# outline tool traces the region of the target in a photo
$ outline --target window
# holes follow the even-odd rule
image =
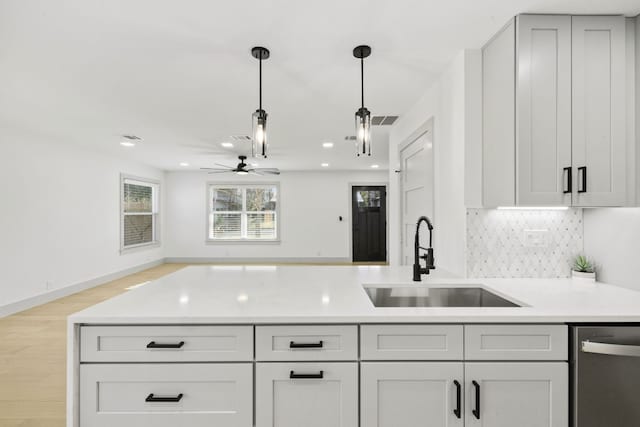
[[[159,243],[158,222],[159,200],[158,202],[159,190],[159,182],[137,178],[121,176],[121,249],[127,249],[156,244]]]
[[[213,241],[274,241],[278,239],[278,184],[270,184],[228,185],[216,184],[208,186],[209,203],[208,240]]]

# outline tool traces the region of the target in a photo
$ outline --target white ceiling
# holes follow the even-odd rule
[[[401,114],[411,107],[432,83],[440,70],[462,48],[478,48],[512,16],[522,12],[637,15],[640,11],[639,0],[374,0],[286,0],[145,0],[79,0],[51,1],[1,0],[0,5],[0,120],[12,126],[31,129],[62,139],[120,155],[124,155],[167,170],[181,169],[179,162],[188,161],[193,169],[218,161],[234,165],[236,155],[247,147],[225,150],[219,145],[231,135],[250,134],[250,115],[257,107],[257,62],[248,53],[254,44],[269,47],[273,56],[264,63],[264,106],[269,114],[271,157],[259,165],[287,170],[319,169],[322,162],[330,163],[330,169],[368,169],[373,162],[386,169],[388,130],[376,130],[373,158],[355,158],[353,143],[344,141],[344,136],[353,134],[353,116],[359,104],[359,65],[350,52],[359,43],[371,44],[374,53],[365,63],[365,102],[374,115]],[[122,134],[136,134],[145,140],[130,150],[118,145]],[[336,143],[332,151],[321,147],[323,140]]]

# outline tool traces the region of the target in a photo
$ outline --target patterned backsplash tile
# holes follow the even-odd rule
[[[583,209],[553,210],[508,210],[486,209],[467,209],[467,276],[472,277],[491,277],[510,278],[525,277],[548,278],[571,277],[571,259],[583,250]]]

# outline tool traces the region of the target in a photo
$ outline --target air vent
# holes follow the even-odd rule
[[[344,139],[346,141],[354,141],[356,140],[356,136],[355,135],[351,135],[349,136],[345,136]]]
[[[251,141],[252,138],[250,136],[246,135],[234,135],[230,136],[230,139],[234,141]]]
[[[135,141],[141,140],[141,138],[137,136],[133,135],[123,135],[123,139],[124,138],[128,140]]]
[[[387,126],[391,125],[397,120],[399,116],[373,116],[371,120],[372,125],[377,126]]]

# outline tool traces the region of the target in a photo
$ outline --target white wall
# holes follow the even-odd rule
[[[350,183],[387,183],[387,171],[355,172],[323,171],[319,172],[283,172],[280,176],[262,177],[229,175],[219,178],[200,172],[169,172],[166,177],[167,196],[166,211],[167,227],[166,258],[183,258],[187,260],[240,259],[253,258],[257,259],[318,260],[348,261],[351,257],[350,234]],[[252,244],[240,243],[206,243],[207,203],[206,182],[280,182],[280,244],[269,243]],[[343,216],[343,222],[339,221],[338,216]]]
[[[392,171],[399,168],[398,146],[406,142],[409,137],[430,118],[434,119],[435,212],[434,225],[434,246],[437,266],[460,276],[466,276],[466,211],[464,198],[465,192],[465,165],[464,160],[466,139],[477,136],[473,126],[477,126],[478,119],[468,106],[479,104],[470,98],[470,93],[479,96],[478,87],[479,79],[475,78],[480,71],[479,55],[477,50],[467,50],[461,52],[442,73],[436,84],[429,89],[416,105],[403,115],[393,127],[390,136],[390,243],[390,259],[392,264],[400,263],[400,200],[398,176]]]
[[[48,293],[60,294],[62,288],[164,258],[162,247],[120,255],[119,189],[121,172],[159,180],[163,179],[164,172],[119,158],[111,157],[70,144],[3,128],[0,137],[0,192],[1,198],[0,221],[0,234],[2,241],[0,248],[0,309],[10,303]]]

